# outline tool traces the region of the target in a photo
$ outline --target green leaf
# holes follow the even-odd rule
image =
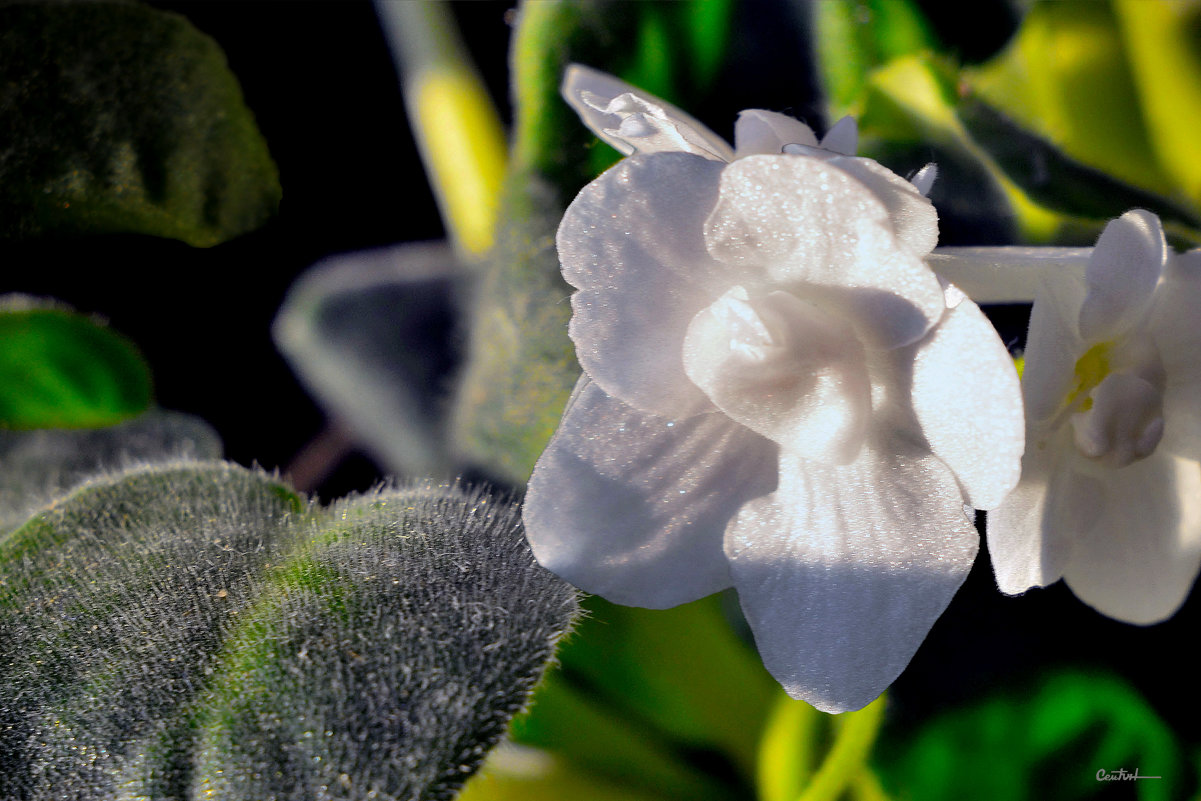
[[[612,785],[662,798],[676,798],[694,801],[719,801],[736,797],[725,784],[689,760],[658,732],[621,710],[613,708],[607,698],[595,698],[588,688],[578,687],[559,672],[549,676],[536,692],[529,712],[514,719],[510,735],[516,743],[546,751],[577,769]]]
[[[941,174],[931,196],[937,206],[951,217],[973,220],[993,238],[1021,237],[1031,241],[1092,244],[1105,222],[1132,207],[1148,208],[1164,217],[1173,233],[1186,241],[1197,240],[1197,216],[1168,198],[1135,188],[1073,160],[1048,141],[1023,128],[962,86],[954,64],[927,54],[897,58],[872,73],[864,91],[860,152],[877,158],[903,175],[929,161],[937,162]]]
[[[755,749],[766,717],[779,689],[750,645],[738,637],[721,605],[733,597],[714,596],[667,610],[650,610],[611,604],[598,597],[589,598],[584,605],[590,613],[559,655],[567,676],[627,715],[651,725],[667,739],[683,747],[719,752],[748,780],[754,775]]]
[[[147,409],[151,400],[151,381],[148,368],[134,345],[96,320],[74,312],[60,305],[10,295],[0,298],[0,428],[23,429],[46,428],[99,428],[117,423]]]
[[[937,801],[969,797],[983,801],[1015,801],[1034,797],[1072,800],[1107,796],[1110,785],[1121,785],[1143,801],[1178,798],[1189,769],[1168,728],[1140,696],[1124,682],[1109,676],[1063,671],[1047,678],[1031,691],[1006,693],[937,717],[917,731],[893,732],[876,756],[887,785],[900,797]],[[1141,775],[1161,777],[1133,782],[1102,782],[1096,777],[1099,771],[1137,770]]]
[[[129,3],[8,4],[0,8],[0,128],[6,132],[0,147],[0,239],[68,234],[137,233],[179,239],[196,246],[210,246],[259,227],[277,210],[281,192],[274,164],[219,47],[180,16]]]
[[[0,540],[0,742],[0,797],[27,799],[172,799],[210,795],[231,801],[272,797],[316,798],[330,790],[345,798],[451,798],[522,707],[578,607],[573,589],[538,566],[524,542],[515,506],[482,494],[429,485],[384,490],[319,509],[263,472],[217,463],[173,463],[95,478]]]
[[[457,801],[594,801],[655,801],[664,797],[658,794],[640,792],[599,777],[552,753],[524,746],[502,743],[489,756],[479,773],[466,784]]]
[[[1201,206],[1201,157],[1196,146],[1196,133],[1201,123],[1201,8],[1200,2],[1149,3],[1127,0],[1113,0],[1113,8],[1124,43],[1147,131],[1142,146],[1155,156],[1174,188],[1190,201],[1194,209]]]
[[[1127,183],[1161,193],[1168,182],[1148,143],[1148,134],[1120,32],[1109,2],[1072,3],[1044,2],[1032,4],[1007,47],[986,65],[963,69],[963,80],[977,96],[1032,133],[1058,146],[1067,155]]]
[[[907,0],[826,0],[812,6],[814,38],[819,74],[824,87],[830,119],[836,120],[848,114],[857,115],[862,112],[860,105],[862,90],[872,71],[894,58],[935,48],[937,43],[929,24],[916,4]]]

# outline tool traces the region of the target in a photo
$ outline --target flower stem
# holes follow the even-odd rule
[[[845,714],[840,721],[834,743],[826,758],[808,786],[801,794],[797,801],[836,801],[848,786],[860,783],[856,780],[862,772],[881,725],[885,700],[883,696],[861,710]]]
[[[506,167],[505,136],[499,117],[457,34],[454,20],[446,2],[404,2],[400,0],[376,0],[375,6],[402,78],[402,87],[409,119],[445,224],[458,248],[469,256],[480,256],[492,246],[497,216],[499,192]]]

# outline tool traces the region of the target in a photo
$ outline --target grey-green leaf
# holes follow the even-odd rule
[[[131,3],[88,2],[84,3],[11,4],[0,7],[0,130],[6,132],[0,144],[0,240],[62,234],[139,233],[178,239],[197,246],[211,246],[258,227],[276,212],[281,192],[276,168],[218,45],[179,16]]]
[[[96,478],[0,540],[0,739],[0,797],[27,800],[181,799],[209,794],[230,801],[270,798],[449,799],[478,766],[536,683],[577,610],[576,591],[535,564],[513,505],[483,494],[429,485],[376,492],[320,511],[269,475],[219,463],[176,463]]]

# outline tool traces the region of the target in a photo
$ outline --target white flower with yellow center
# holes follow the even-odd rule
[[[1027,445],[1021,482],[1011,496],[988,517],[988,540],[998,585],[1011,595],[1063,579],[1078,597],[1110,617],[1145,625],[1169,618],[1184,601],[1201,565],[1201,312],[1201,250],[1176,255],[1167,247],[1159,219],[1147,211],[1135,210],[1108,224],[1082,271],[1068,266],[1046,272],[1031,315],[1023,381],[1027,426]]]
[[[772,111],[744,111],[738,119],[734,149],[686,115],[609,77],[576,66],[567,76],[563,92],[593,130],[629,156],[583,189],[564,215],[557,240],[564,278],[575,287],[570,331],[584,375],[530,481],[524,516],[530,544],[542,564],[578,586],[622,604],[665,609],[734,585],[766,666],[790,694],[829,712],[868,704],[902,671],[965,577],[977,553],[978,537],[964,504],[991,509],[1018,480],[1023,420],[1016,374],[1006,350],[976,305],[937,277],[923,260],[937,241],[937,215],[921,191],[873,161],[836,152],[854,148],[854,124],[845,122],[819,143],[806,125]]]

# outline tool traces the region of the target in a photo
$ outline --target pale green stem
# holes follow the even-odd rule
[[[498,211],[500,189],[506,167],[505,135],[498,115],[459,38],[447,3],[440,1],[376,0],[375,6],[402,79],[402,87],[410,123],[445,224],[457,247],[468,256],[480,256],[492,246]]]
[[[1070,271],[1082,278],[1093,248],[1036,247],[1032,246],[1004,246],[1000,247],[937,247],[927,258],[927,263],[937,274],[954,284],[977,303],[1029,303],[1033,301],[1043,276],[1051,271]]]
[[[801,794],[797,801],[836,801],[847,788],[852,785],[863,771],[877,736],[883,717],[885,700],[883,696],[861,710],[843,714],[834,743],[812,781]]]

